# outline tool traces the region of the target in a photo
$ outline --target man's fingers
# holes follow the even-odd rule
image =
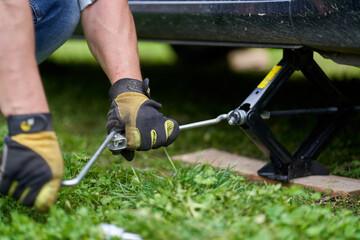
[[[169,145],[175,141],[179,135],[179,127],[178,123],[174,120],[172,119],[170,119],[165,122],[165,130],[167,139],[165,144],[162,146],[166,146],[165,147]]]
[[[173,142],[175,141],[179,134],[179,127],[176,121],[168,118],[164,118],[163,120],[158,122],[157,125],[150,129],[143,129],[138,131],[139,135],[140,135],[139,139],[141,140],[141,146],[135,150],[143,151],[146,151],[151,149],[155,149],[159,148],[163,146],[167,146]]]

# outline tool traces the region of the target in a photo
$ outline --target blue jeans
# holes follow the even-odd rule
[[[35,27],[36,49],[36,57],[38,64],[43,61],[66,41],[70,38],[79,22],[80,16],[80,8],[77,0],[29,0],[33,15],[33,19]]]

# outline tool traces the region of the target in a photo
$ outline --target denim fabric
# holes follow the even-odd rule
[[[80,18],[80,8],[77,0],[29,0],[33,15],[33,19],[35,26],[36,50],[36,54],[37,62],[40,63],[43,61],[66,41],[70,38],[78,23]]]

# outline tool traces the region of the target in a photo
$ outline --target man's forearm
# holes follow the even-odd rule
[[[30,7],[28,0],[2,0],[0,3],[0,31],[1,33],[0,42],[0,109],[5,116],[12,115],[46,112],[49,111],[39,74],[35,57],[35,47],[34,30]]]
[[[122,78],[132,78],[141,80],[141,76],[137,46],[137,39],[135,27],[132,15],[129,8],[127,0],[97,0],[96,2],[86,8],[82,13],[82,25],[90,50],[98,61],[112,83]]]

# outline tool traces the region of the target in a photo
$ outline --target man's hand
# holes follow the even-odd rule
[[[170,145],[178,137],[179,131],[179,126],[175,120],[167,118],[157,111],[161,108],[161,104],[149,99],[150,91],[148,87],[148,79],[145,79],[144,82],[134,79],[124,78],[126,79],[121,79],[114,83],[109,92],[111,103],[110,110],[108,114],[108,121],[106,127],[108,133],[114,130],[118,133],[125,134],[127,141],[127,146],[126,150],[122,150],[121,153],[127,160],[131,161],[134,157],[134,150],[144,151]],[[114,156],[120,153],[120,152],[113,152]]]
[[[0,193],[10,195],[26,206],[34,206],[39,212],[46,212],[55,201],[58,190],[60,186],[63,174],[63,161],[58,142],[52,127],[50,114],[31,114],[27,115],[10,116],[7,118],[9,129],[9,136],[4,138],[4,149],[0,172]]]

